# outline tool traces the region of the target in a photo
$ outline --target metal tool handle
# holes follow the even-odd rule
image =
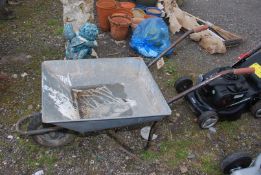
[[[261,49],[261,41],[256,47],[247,52],[240,55],[239,56],[237,59],[240,60],[248,58],[250,56],[256,52]]]
[[[244,68],[234,69],[233,73],[237,75],[241,75],[254,73],[255,72],[255,68],[251,67],[247,67],[249,68]]]
[[[233,66],[231,67],[235,68],[241,64],[246,61],[246,59],[250,57],[252,55],[257,52],[261,49],[261,41],[256,47],[247,52],[240,55],[236,58],[237,62],[233,64]]]
[[[52,127],[39,129],[27,131],[23,131],[22,129],[22,125],[26,123],[27,121],[32,120],[30,119],[34,116],[32,114],[31,116],[27,116],[22,118],[17,121],[16,126],[16,131],[21,135],[38,135],[45,134],[45,133],[57,131],[62,129],[61,127],[55,126]]]

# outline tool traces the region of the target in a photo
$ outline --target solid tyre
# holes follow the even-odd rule
[[[252,115],[256,118],[259,118],[260,120],[261,116],[261,101],[260,100],[258,101],[252,106],[250,110],[251,110]]]
[[[38,144],[48,147],[58,147],[66,145],[70,143],[74,140],[75,136],[75,135],[71,133],[67,130],[66,129],[62,129],[62,130],[50,132],[48,133],[36,135],[32,135],[32,139]],[[29,123],[28,127],[28,131],[40,129],[46,127],[46,124],[43,124],[42,121],[42,115],[41,113],[37,113],[33,115]]]
[[[252,158],[251,157],[248,153],[244,152],[237,152],[239,153],[234,153],[225,157],[221,164],[221,168],[223,173],[225,174],[229,174],[234,169],[238,169],[245,168],[249,167],[252,162]]]
[[[182,77],[176,80],[174,86],[178,94],[179,93],[184,92],[186,90],[192,87],[193,86],[193,82],[190,78],[183,76],[185,77]]]
[[[200,128],[205,129],[207,129],[214,126],[218,121],[219,120],[218,115],[215,111],[208,111],[204,112],[199,116],[198,121]]]

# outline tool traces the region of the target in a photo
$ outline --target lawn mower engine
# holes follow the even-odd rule
[[[215,79],[209,82],[203,86],[187,94],[185,98],[189,103],[192,109],[198,117],[198,121],[201,128],[209,128],[215,125],[219,119],[224,120],[235,120],[240,118],[241,114],[248,109],[250,109],[253,115],[257,118],[261,118],[261,52],[258,52],[250,57],[241,61],[237,62],[234,66],[230,67],[222,67],[216,68],[205,74],[200,76],[197,84],[199,84],[210,79],[214,76],[226,70],[237,69],[251,67],[255,67],[255,72],[250,74],[238,75],[231,73],[226,74]],[[177,92],[181,93],[185,91],[193,86],[192,80],[186,77],[182,77],[175,82],[175,87]]]
[[[245,97],[248,92],[250,88],[244,76],[243,75],[227,74],[222,77],[211,82],[205,86],[202,87],[199,91],[200,94],[204,100],[214,108],[221,110],[239,102]],[[231,67],[221,67],[223,68],[219,68],[215,69],[208,73],[203,76],[203,80],[207,79],[211,77],[211,75],[216,74],[222,71],[229,69],[231,69]]]

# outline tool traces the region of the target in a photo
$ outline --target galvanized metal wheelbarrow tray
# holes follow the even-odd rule
[[[75,60],[62,60],[46,61],[42,63],[42,122],[50,124],[78,132],[83,133],[127,126],[148,122],[161,120],[163,118],[170,115],[171,111],[158,86],[154,80],[149,70],[144,62],[141,58],[135,58],[115,58],[97,59]],[[26,133],[30,136],[30,130]],[[37,132],[32,134],[37,134]]]
[[[95,59],[64,61],[59,60],[55,61],[46,61],[42,63],[42,122],[49,123],[82,133],[101,130],[110,128],[114,128],[158,120],[170,115],[171,111],[160,90],[143,60],[138,58],[108,58],[104,59]]]

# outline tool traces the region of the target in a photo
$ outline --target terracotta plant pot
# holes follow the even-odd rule
[[[111,34],[112,38],[118,41],[120,41],[126,39],[128,35],[129,27],[131,23],[131,19],[128,15],[124,16],[120,15],[113,15],[108,17],[110,24],[111,28]]]
[[[109,31],[110,27],[109,21],[108,20],[108,16],[112,15],[115,10],[117,7],[117,3],[115,1],[111,0],[100,0],[96,2],[96,7],[98,19],[99,26],[102,31]]]
[[[121,13],[129,15],[131,17],[133,17],[133,14],[129,11],[123,8],[118,8],[116,9],[115,9],[113,14],[117,13]]]
[[[120,2],[121,9],[122,8],[123,8],[129,11],[130,13],[132,9],[135,8],[136,4],[131,2]]]

